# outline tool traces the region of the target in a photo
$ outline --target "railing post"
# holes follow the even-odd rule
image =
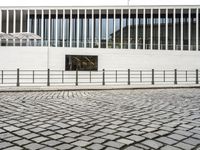
[[[177,84],[177,69],[175,69],[174,72],[174,84]]]
[[[91,82],[91,76],[92,74],[90,69],[90,71],[90,84]]]
[[[20,85],[20,80],[19,77],[20,79],[19,74],[20,76],[19,71],[20,71],[18,67],[17,72],[17,82],[16,86],[19,87]]]
[[[130,85],[130,69],[128,69],[128,85]]]
[[[34,69],[33,71],[33,84],[35,81],[35,76],[34,78],[35,74]]]
[[[154,69],[152,69],[152,82],[151,82],[153,86],[154,84]]]
[[[165,69],[163,72],[163,80],[165,83]]]
[[[76,86],[78,86],[78,69],[76,69]]]
[[[105,85],[105,69],[102,70],[103,73],[102,76],[103,74],[102,79],[102,85]]]
[[[2,69],[1,74],[1,83],[3,84],[4,73]]]
[[[115,72],[115,81],[117,84],[117,69]]]
[[[196,84],[199,84],[199,74],[198,76],[199,72],[197,68],[196,71]]]
[[[62,83],[64,83],[64,71],[62,69]]]
[[[48,69],[47,72],[47,86],[50,86],[50,69]]]

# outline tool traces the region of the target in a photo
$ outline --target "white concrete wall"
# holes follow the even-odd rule
[[[116,49],[90,49],[78,48],[80,49],[72,48],[49,48],[50,69],[61,70],[65,70],[65,55],[69,54],[72,55],[97,55],[99,60],[98,61],[98,70],[105,69],[123,69],[121,70],[130,69],[185,69],[200,69],[200,51],[176,51],[154,50],[138,50]],[[14,69],[18,68],[23,69],[47,69],[47,61],[48,47],[0,47],[0,70],[5,69]]]

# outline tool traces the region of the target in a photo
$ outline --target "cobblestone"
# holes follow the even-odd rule
[[[169,150],[192,149],[196,150],[200,149],[200,89],[156,89],[152,90],[138,90],[82,91],[36,92],[16,92],[0,93],[0,149],[4,150],[37,149],[44,150],[57,149],[62,150],[66,149],[75,150],[115,150],[119,149],[124,150],[149,150],[154,149]]]

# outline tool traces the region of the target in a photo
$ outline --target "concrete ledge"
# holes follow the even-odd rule
[[[53,86],[53,85],[49,87],[45,86],[24,86],[18,87],[8,86],[0,87],[0,92],[35,92],[52,91],[81,91],[98,90],[132,90],[149,89],[170,89],[187,88],[200,88],[200,85],[198,84],[193,84],[189,85],[104,85],[106,86],[98,85],[90,85],[86,86],[81,85],[77,86],[70,85],[64,86],[65,85],[59,86]]]

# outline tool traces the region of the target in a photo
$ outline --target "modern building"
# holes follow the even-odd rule
[[[0,7],[0,31],[6,33],[30,32],[39,35],[42,39],[0,39],[0,69],[47,69],[47,68],[59,70],[89,70],[112,69],[194,69],[198,69],[200,65],[200,6],[191,6],[115,6],[63,7]]]

